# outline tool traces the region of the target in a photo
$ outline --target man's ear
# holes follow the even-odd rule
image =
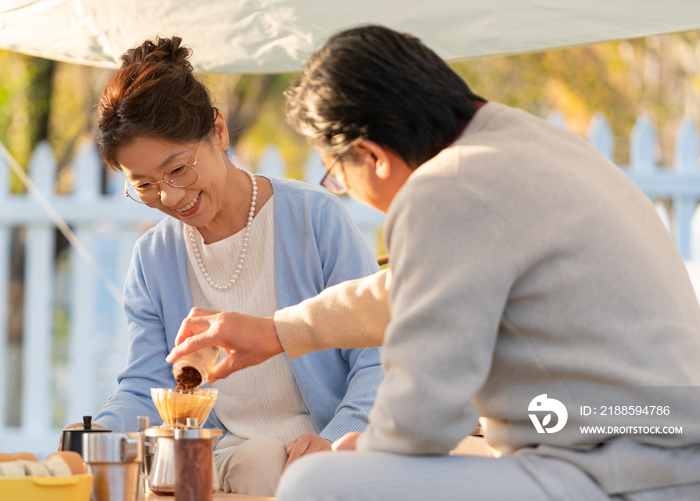
[[[222,151],[226,151],[229,145],[229,134],[227,126],[223,116],[220,112],[214,111],[216,115],[214,126],[214,135],[212,139],[212,142],[214,146]]]
[[[371,140],[363,139],[354,145],[356,158],[360,158],[367,161],[374,161],[374,173],[379,179],[386,180],[391,176],[393,166],[392,161],[396,155],[392,154],[389,150]]]
[[[401,157],[390,149],[383,146],[370,140],[364,139],[355,145],[355,154],[362,153],[371,157],[374,164],[374,171],[377,178],[385,181],[393,178],[405,180],[413,171]]]

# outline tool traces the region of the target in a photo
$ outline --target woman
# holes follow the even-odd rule
[[[125,174],[126,196],[170,216],[144,235],[136,244],[125,286],[125,305],[130,339],[128,356],[118,375],[119,386],[94,421],[112,430],[136,430],[136,415],[149,415],[153,424],[161,422],[149,395],[151,387],[175,387],[172,368],[164,359],[173,345],[181,322],[193,307],[214,310],[233,310],[262,317],[317,294],[327,286],[373,273],[377,266],[338,199],[299,182],[258,177],[233,165],[226,155],[229,137],[224,119],[212,105],[207,89],[193,76],[187,49],[177,37],[148,41],[122,55],[122,66],[108,82],[99,102],[99,152],[105,164]],[[364,430],[382,372],[377,349],[363,350],[329,350],[291,361],[283,354],[266,364],[215,383],[220,392],[212,416],[213,425],[228,430],[214,452],[224,491],[272,496],[285,463],[301,455],[330,448],[331,442],[347,432]]]

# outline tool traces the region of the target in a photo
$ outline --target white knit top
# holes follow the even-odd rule
[[[229,431],[216,449],[239,444],[250,438],[275,438],[284,442],[295,439],[305,433],[319,433],[311,417],[307,412],[301,393],[294,380],[288,360],[283,353],[259,365],[232,374],[227,378],[210,385],[220,390],[214,408],[217,417]],[[187,271],[188,283],[194,306],[219,311],[235,311],[250,315],[265,317],[273,315],[276,310],[274,271],[274,243],[273,196],[259,211],[253,222],[249,238],[248,253],[242,272],[235,286],[227,291],[214,290],[206,281],[196,262],[189,238],[189,226],[183,223],[183,232],[189,265]],[[220,241],[205,246],[199,232],[194,230],[196,241],[206,270],[216,284],[225,284],[229,281],[236,267],[242,244],[244,230]]]

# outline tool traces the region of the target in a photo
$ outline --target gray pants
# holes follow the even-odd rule
[[[489,458],[473,456],[413,456],[373,452],[321,452],[299,460],[290,466],[282,477],[276,495],[276,501],[428,501],[432,500],[449,501],[607,501],[614,500],[637,501],[698,500],[699,484],[641,492],[630,496],[610,497],[581,469],[565,461],[532,454]]]

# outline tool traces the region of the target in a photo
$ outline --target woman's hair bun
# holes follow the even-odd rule
[[[153,64],[161,63],[184,67],[188,71],[194,70],[188,59],[191,53],[190,49],[181,46],[182,38],[174,36],[170,38],[155,37],[155,41],[148,40],[144,42],[138,47],[127,50],[121,57],[122,64],[121,68],[123,69],[133,64]]]
[[[153,40],[148,40],[129,50],[121,56],[122,66],[108,81],[100,97],[97,140],[99,153],[104,162],[112,168],[118,169],[117,153],[137,137],[159,138],[174,143],[193,143],[209,135],[214,127],[216,116],[208,90],[195,76],[189,58],[191,50],[181,45],[182,39],[178,37],[166,38],[157,37]]]

